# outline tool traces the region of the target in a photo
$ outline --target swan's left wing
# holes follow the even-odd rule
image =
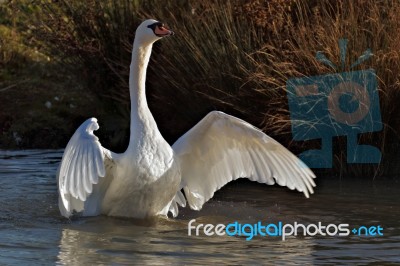
[[[83,211],[85,216],[99,215],[100,194],[104,192],[104,186],[110,182],[111,177],[111,170],[114,165],[114,159],[116,155],[102,146],[97,137],[92,133],[99,128],[96,118],[90,118],[83,123],[76,131],[70,140],[65,149],[58,174],[58,183],[60,199],[59,204],[60,210],[63,216],[68,217],[72,215],[73,211],[79,212]],[[92,193],[94,197],[89,198]]]
[[[174,143],[173,148],[180,160],[182,175],[182,186],[191,209],[199,210],[205,202],[213,196],[214,192],[229,182],[238,178],[246,177],[253,181],[272,185],[276,182],[280,185],[303,192],[309,198],[309,193],[313,193],[315,175],[305,164],[288,150],[276,141],[245,121],[223,113],[214,111],[210,113],[189,131]]]

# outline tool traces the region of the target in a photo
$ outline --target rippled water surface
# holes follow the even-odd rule
[[[78,218],[71,221],[60,217],[57,204],[57,191],[55,173],[62,155],[62,151],[42,150],[30,151],[0,151],[0,265],[44,265],[48,264],[79,265],[110,264],[114,265],[135,264],[145,265],[208,264],[224,263],[235,264],[299,264],[303,265],[318,264],[350,264],[354,263],[367,264],[373,262],[380,264],[400,263],[400,182],[390,181],[372,181],[369,177],[357,180],[319,179],[315,195],[307,200],[300,194],[281,187],[263,185],[247,182],[235,182],[225,187],[199,212],[181,208],[178,219],[157,219],[149,221],[103,217],[87,218]],[[348,236],[290,237],[284,242],[278,237],[268,237],[256,236],[250,241],[246,241],[245,237],[215,236],[188,236],[187,224],[190,219],[196,219],[196,223],[226,224],[237,221],[241,223],[276,223],[280,221],[284,223],[313,223],[334,224],[347,223],[351,227],[379,225],[383,228],[383,236],[375,237],[357,236],[352,233]]]

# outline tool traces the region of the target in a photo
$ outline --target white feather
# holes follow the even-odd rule
[[[176,142],[172,147],[179,158],[182,169],[182,185],[191,208],[198,209],[213,196],[214,192],[229,182],[238,178],[245,177],[261,183],[274,184],[274,180],[280,185],[303,192],[307,198],[313,191],[315,175],[295,156],[288,150],[276,141],[268,136],[258,129],[244,121],[221,112],[214,111],[210,113]]]
[[[91,118],[83,123],[76,131],[67,145],[60,166],[58,175],[60,199],[60,208],[63,208],[63,215],[69,217],[74,210],[78,212],[84,209],[83,205],[87,198],[93,192],[93,185],[97,184],[99,177],[105,177],[104,164],[113,164],[112,157],[104,161],[104,153],[113,154],[101,146],[97,139],[93,134],[93,128],[98,128],[97,119]]]

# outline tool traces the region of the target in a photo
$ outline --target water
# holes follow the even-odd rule
[[[181,208],[178,219],[164,219],[160,218],[149,221],[104,217],[78,218],[71,221],[60,217],[57,204],[57,193],[55,173],[62,155],[62,151],[42,150],[30,151],[0,151],[0,265],[55,265],[82,265],[105,264],[119,265],[134,264],[146,265],[207,264],[227,263],[232,264],[282,264],[289,265],[373,263],[382,264],[400,264],[400,184],[395,181],[373,181],[369,178],[355,180],[319,179],[316,194],[307,201],[302,195],[277,186],[266,186],[249,182],[236,182],[225,187],[199,212]],[[236,221],[241,223],[274,222],[292,223],[296,221],[305,224],[321,222],[326,225],[330,223],[348,223],[351,227],[380,225],[383,229],[384,236],[370,237],[353,235],[338,237],[306,236],[290,237],[284,242],[278,237],[266,237],[256,236],[250,241],[246,241],[245,237],[215,236],[188,236],[187,225],[191,219],[196,219],[196,223],[226,224]]]

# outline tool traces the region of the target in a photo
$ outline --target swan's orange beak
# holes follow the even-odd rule
[[[154,28],[154,32],[158,37],[162,37],[167,36],[174,35],[174,32],[172,31],[164,25],[162,24],[160,25],[156,25],[155,30]]]

